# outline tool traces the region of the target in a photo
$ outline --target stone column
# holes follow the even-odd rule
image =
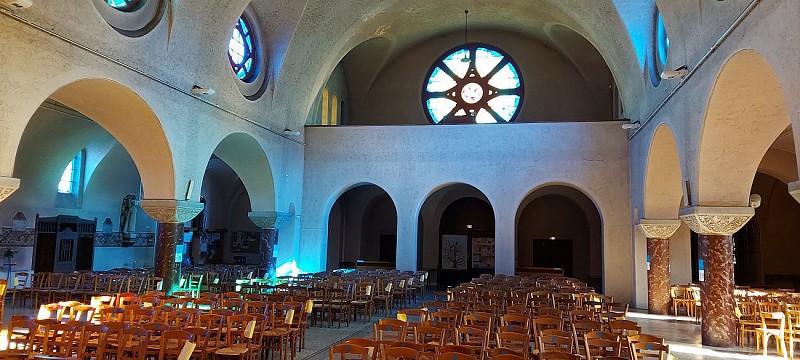
[[[157,226],[155,259],[154,264],[155,276],[163,278],[162,290],[169,294],[176,290],[180,286],[181,264],[176,261],[176,245],[183,242],[183,224],[198,215],[204,207],[203,203],[187,201],[152,199],[144,199],[139,203],[143,210],[150,216],[158,222]]]
[[[4,200],[19,188],[20,184],[20,179],[16,178],[8,177],[0,177],[0,203]]]
[[[670,262],[669,239],[677,230],[680,226],[680,220],[664,220],[642,219],[637,226],[647,236],[647,253],[649,266],[647,271],[648,287],[648,309],[649,313],[654,314],[665,315],[669,313],[670,305]]]
[[[278,229],[288,222],[292,215],[288,213],[277,212],[273,211],[254,211],[247,214],[253,223],[261,229],[261,240],[259,248],[260,258],[260,266],[266,270],[266,274],[265,278],[274,278],[276,275],[277,258],[275,256],[275,251],[278,240]]]
[[[735,346],[737,342],[737,320],[735,314],[733,254],[733,240],[732,235],[744,226],[754,214],[754,209],[749,207],[706,207],[697,206],[681,209],[680,217],[698,236],[699,257],[704,263],[704,280],[701,285],[702,323],[702,345],[725,347]]]

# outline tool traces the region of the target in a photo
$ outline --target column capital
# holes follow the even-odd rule
[[[20,179],[11,177],[0,177],[0,203],[4,200],[14,192],[20,187]]]
[[[160,223],[184,223],[196,217],[204,208],[204,203],[183,200],[163,199],[144,199],[140,201],[140,206],[147,214]]]
[[[732,235],[743,227],[755,214],[755,209],[750,207],[718,207],[692,206],[680,210],[679,216],[695,233],[705,235],[723,235],[728,236]]]
[[[247,215],[256,226],[262,229],[277,229],[283,226],[291,219],[292,215],[291,213],[271,211],[251,211]]]
[[[793,198],[800,202],[800,181],[796,181],[788,184],[788,188],[789,192]]]
[[[668,239],[673,236],[680,226],[682,221],[678,219],[665,220],[661,219],[640,219],[637,226],[646,236],[647,238],[656,239]]]

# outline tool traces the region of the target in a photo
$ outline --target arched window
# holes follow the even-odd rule
[[[228,55],[230,63],[235,75],[241,80],[247,82],[253,81],[256,77],[258,72],[257,43],[253,29],[250,23],[243,14],[238,20],[232,32],[228,47]]]
[[[66,166],[62,174],[58,184],[58,193],[65,194],[78,195],[80,191],[83,174],[83,159],[85,150],[81,150],[76,155]]]
[[[442,123],[504,123],[513,121],[518,114],[523,97],[523,83],[517,67],[511,58],[501,50],[484,44],[466,44],[449,51],[438,59],[428,73],[422,95],[423,104],[430,121],[437,124]]]
[[[114,8],[118,10],[127,12],[136,10],[140,6],[138,5],[144,1],[140,0],[106,0],[109,5]]]

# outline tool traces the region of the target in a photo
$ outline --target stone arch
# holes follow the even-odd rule
[[[329,269],[338,267],[338,264],[328,264],[333,259],[331,256],[331,250],[329,247],[331,240],[329,235],[331,214],[335,205],[340,198],[352,190],[363,187],[375,187],[386,195],[394,206],[396,215],[398,211],[397,206],[397,201],[385,187],[372,180],[356,180],[337,187],[335,191],[328,197],[323,208],[321,220],[321,245],[322,249],[321,256],[322,263],[321,270]],[[336,239],[338,245],[342,239]],[[374,199],[370,199],[367,203],[371,203]],[[340,249],[337,253],[342,256]]]
[[[676,142],[671,128],[666,124],[659,124],[653,136],[648,154],[646,167],[644,191],[644,218],[651,219],[676,219],[681,205],[681,200],[683,195],[680,159]]]
[[[767,151],[774,141],[791,123],[785,96],[779,79],[773,67],[763,55],[753,50],[742,50],[731,56],[720,71],[711,92],[704,119],[697,157],[697,172],[696,185],[692,189],[692,205],[713,206],[747,206],[751,186],[759,165]]]
[[[561,182],[541,184],[529,192],[517,206],[515,221],[515,258],[517,263],[528,267],[537,265],[530,263],[534,259],[526,259],[522,261],[521,249],[533,250],[530,243],[526,247],[519,241],[526,235],[533,238],[556,240],[563,238],[579,242],[576,246],[572,246],[572,265],[574,269],[574,274],[569,274],[569,269],[565,269],[568,275],[573,275],[590,284],[599,290],[603,283],[603,247],[604,233],[602,213],[594,198],[588,193],[577,186]],[[575,215],[582,213],[583,217],[578,216],[570,217],[569,224],[552,219],[545,224],[523,224],[524,221],[530,221],[540,216],[531,216],[541,210],[543,206],[549,208],[548,213],[552,211],[553,215],[568,213]],[[541,233],[548,230],[553,233]],[[586,239],[578,239],[584,235]]]
[[[273,175],[268,157],[264,149],[258,141],[248,133],[236,132],[228,135],[220,141],[212,153],[230,166],[239,177],[244,185],[249,197],[252,211],[275,211],[275,195]]]
[[[175,195],[175,172],[172,151],[161,123],[149,105],[137,92],[123,84],[112,80],[100,78],[87,78],[74,81],[61,87],[48,97],[79,112],[98,124],[115,138],[131,156],[141,176],[144,197],[152,199],[173,199]],[[22,133],[14,140],[18,149]]]
[[[491,221],[495,229],[497,225],[494,218],[497,211],[486,193],[474,185],[463,182],[453,181],[440,184],[432,188],[421,200],[416,209],[417,219],[417,269],[438,267],[440,254],[438,245],[441,229],[441,223],[446,211],[457,201],[469,198],[475,198],[485,203],[492,211]],[[495,236],[496,230],[491,232],[491,237]]]

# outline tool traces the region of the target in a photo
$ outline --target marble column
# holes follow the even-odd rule
[[[19,188],[20,184],[20,179],[16,178],[8,177],[0,177],[0,203],[8,197]]]
[[[733,240],[732,235],[744,226],[754,214],[754,209],[749,207],[706,207],[696,206],[682,209],[679,216],[698,236],[698,242],[700,258],[704,263],[704,279],[701,284],[702,324],[701,332],[703,345],[723,347],[731,347],[737,344],[737,320],[735,314],[733,253]]]
[[[198,215],[204,207],[203,203],[166,199],[144,199],[139,204],[145,212],[158,222],[157,227],[157,233],[155,259],[155,276],[163,278],[162,290],[170,294],[180,286],[181,264],[176,259],[176,248],[178,244],[183,242],[183,224]]]
[[[270,211],[256,211],[248,213],[248,216],[254,224],[261,229],[261,242],[259,247],[260,259],[260,266],[267,271],[264,278],[274,278],[276,274],[277,259],[275,255],[278,241],[279,228],[286,224],[290,220],[292,215],[289,213]]]
[[[648,286],[648,309],[649,313],[654,314],[665,315],[669,313],[671,297],[670,296],[670,262],[669,239],[677,230],[680,226],[680,220],[664,220],[642,219],[637,226],[647,237],[647,246],[648,268],[647,272]]]

